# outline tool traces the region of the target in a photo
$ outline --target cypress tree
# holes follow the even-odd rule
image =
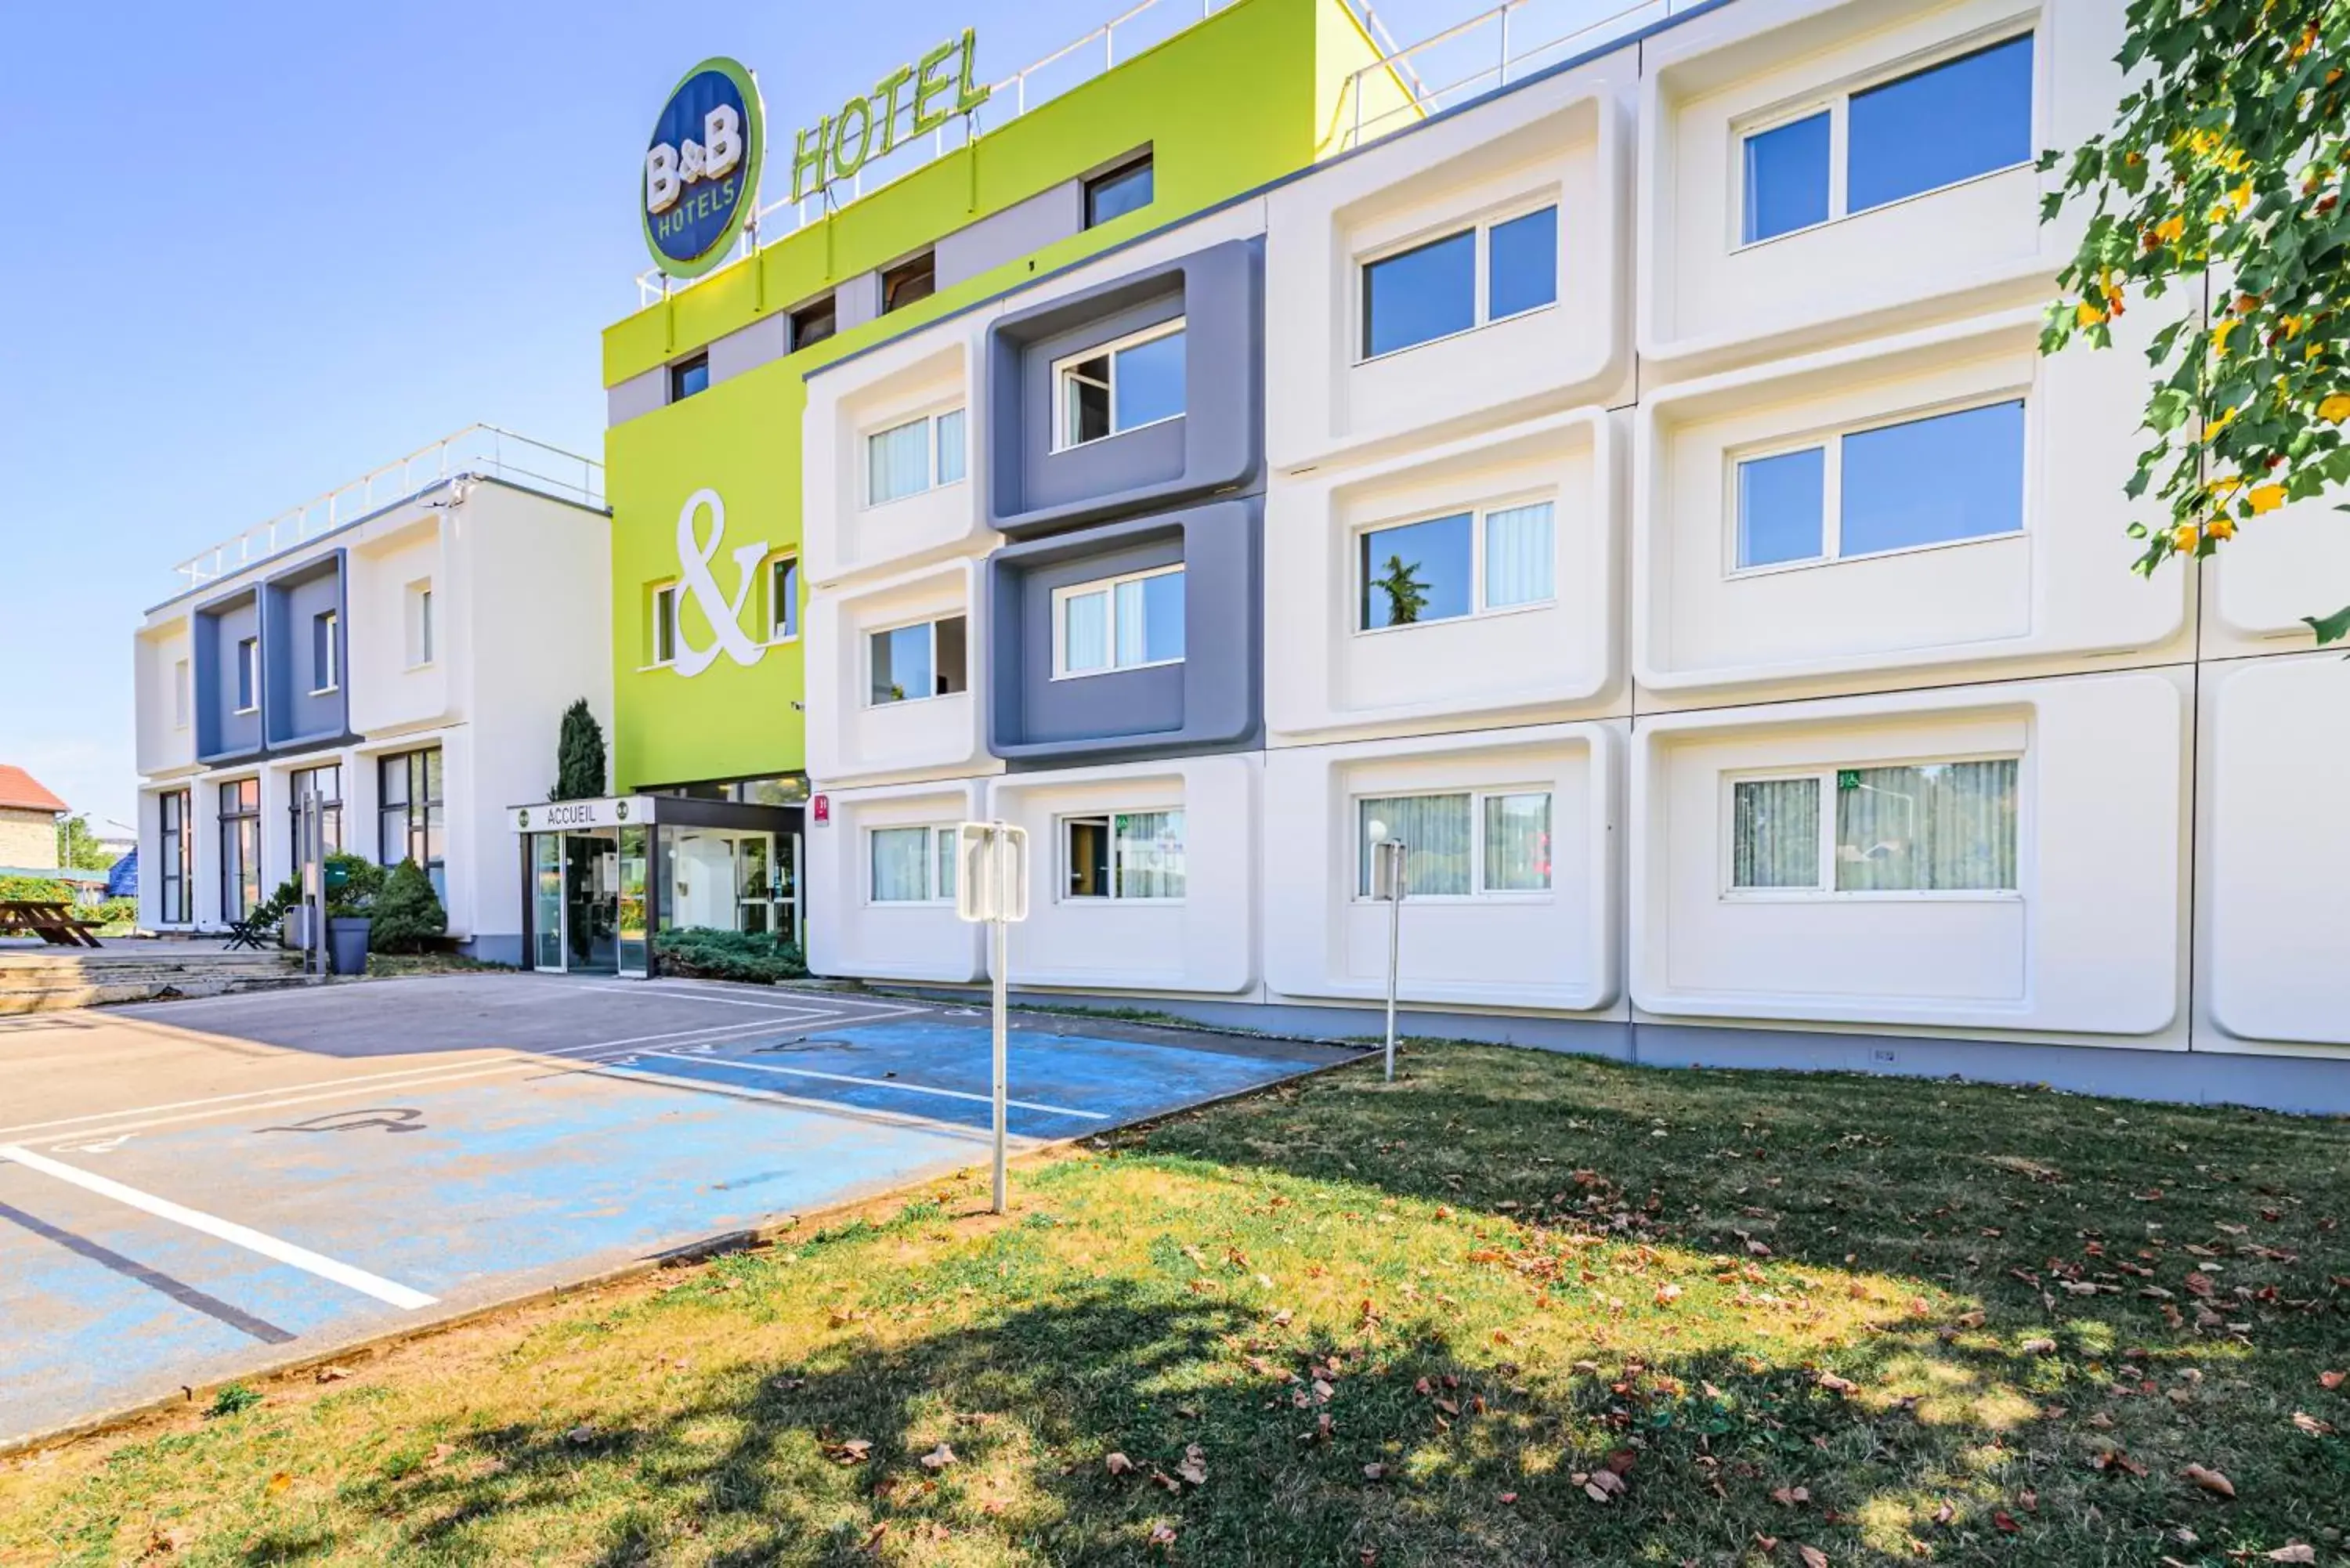
[[[584,698],[574,701],[564,714],[558,744],[557,781],[548,798],[554,801],[599,798],[605,792],[606,752],[602,731]]]

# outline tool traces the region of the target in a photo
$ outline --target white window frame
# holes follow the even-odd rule
[[[331,694],[339,689],[339,612],[328,609],[313,617],[314,634],[318,621],[323,620],[327,626],[326,651],[327,664],[324,682],[312,686],[309,695],[316,696]]]
[[[432,667],[437,657],[437,628],[435,624],[435,598],[432,578],[411,581],[406,587],[406,637],[408,640],[406,669],[412,670]]]
[[[1179,315],[1170,319],[1058,358],[1052,363],[1052,453],[1072,451],[1184,418],[1188,412],[1188,385],[1185,409],[1173,414],[1124,428],[1116,427],[1117,407],[1118,355],[1121,352],[1187,330],[1188,315]],[[1112,428],[1107,434],[1081,441],[1069,440],[1070,406],[1068,393],[1071,369],[1083,361],[1107,357],[1109,367],[1107,391]],[[1189,350],[1187,342],[1186,359],[1188,376]]]
[[[654,585],[649,600],[651,635],[649,669],[671,668],[675,664],[678,640],[678,599],[681,584],[673,581]]]
[[[1854,213],[1848,210],[1847,172],[1850,99],[1872,89],[1929,70],[1960,57],[2027,36],[2033,36],[2033,129],[2026,146],[2041,146],[2038,127],[2044,118],[2039,85],[2043,51],[2037,23],[2019,28],[2010,19],[1932,47],[1730,123],[1728,248],[1735,254],[1831,227],[1859,215],[1885,211],[2034,164],[2032,156]],[[1745,193],[1744,151],[1748,139],[1810,118],[1823,111],[1829,113],[1828,216],[1818,222],[1750,241],[1744,238]]]
[[[1468,796],[1471,814],[1471,892],[1464,894],[1430,894],[1407,888],[1408,902],[1454,905],[1477,904],[1546,904],[1554,901],[1557,891],[1556,858],[1554,853],[1550,886],[1540,889],[1488,889],[1483,886],[1485,861],[1485,802],[1492,797],[1541,794],[1549,800],[1554,847],[1558,840],[1557,791],[1552,783],[1529,783],[1519,784],[1416,789],[1365,789],[1349,794],[1347,809],[1357,888],[1349,901],[1358,905],[1380,902],[1363,890],[1366,847],[1362,806],[1371,799],[1430,799]]]
[[[1054,680],[1077,680],[1183,663],[1187,655],[1121,664],[1116,661],[1118,643],[1117,588],[1123,585],[1186,572],[1187,563],[1178,562],[1054,589],[1052,594]],[[1066,604],[1068,599],[1098,592],[1107,595],[1105,634],[1111,661],[1098,669],[1073,670],[1067,667],[1066,639]],[[1190,592],[1188,579],[1185,585],[1186,606]]]
[[[237,715],[258,712],[262,692],[262,675],[259,637],[255,636],[239,639],[236,647],[237,680],[239,685],[249,689],[252,701],[248,703],[241,702],[232,710]]]
[[[878,823],[866,828],[865,878],[865,904],[877,909],[928,909],[941,906],[953,907],[957,901],[953,893],[942,890],[940,874],[941,854],[951,857],[957,853],[958,824]],[[924,897],[918,899],[881,899],[876,896],[873,858],[875,836],[881,832],[924,830],[931,836],[924,860]]]
[[[1180,802],[1155,805],[1110,807],[1091,811],[1073,811],[1055,816],[1056,884],[1055,901],[1079,905],[1124,904],[1159,907],[1180,906],[1187,902],[1190,883],[1188,809]],[[1183,814],[1184,895],[1171,898],[1124,894],[1117,821],[1123,816],[1171,813]],[[1073,894],[1068,890],[1074,861],[1070,850],[1070,827],[1079,822],[1105,822],[1107,826],[1109,893],[1088,895]]]
[[[1494,228],[1548,209],[1556,210],[1562,232],[1565,214],[1560,194],[1555,189],[1530,197],[1520,197],[1467,219],[1456,219],[1357,254],[1354,259],[1355,307],[1352,313],[1353,363],[1361,365],[1382,361],[1437,344],[1457,340],[1495,325],[1526,319],[1557,307],[1561,291],[1555,278],[1553,297],[1549,302],[1497,317],[1490,314],[1491,233]],[[1465,328],[1376,354],[1367,353],[1368,269],[1375,265],[1473,230],[1476,234],[1472,269],[1472,323]]]
[[[800,636],[801,607],[797,602],[797,583],[795,575],[794,602],[786,607],[778,601],[776,577],[778,569],[788,565],[796,573],[801,560],[795,551],[782,551],[769,556],[764,566],[769,626],[765,645],[771,647],[796,642]],[[788,610],[787,617],[778,613]],[[787,618],[788,629],[784,626]]]
[[[970,694],[971,618],[965,609],[953,609],[902,618],[864,628],[860,630],[861,650],[860,656],[862,706],[868,711],[900,709],[910,704]],[[881,701],[873,699],[873,645],[876,638],[917,625],[929,628],[931,668],[934,679],[940,668],[937,628],[941,620],[958,618],[965,620],[965,686],[962,691],[940,692],[934,691]]]
[[[2032,829],[2028,760],[2022,751],[1995,751],[1845,762],[1821,766],[1744,769],[1723,773],[1719,807],[1719,884],[1722,900],[1733,902],[2021,902],[2026,874],[2022,853]],[[2012,761],[2017,764],[2017,888],[2012,889],[1838,889],[1835,884],[1836,777],[1839,773],[1888,767],[1922,767],[1950,763]],[[1809,778],[1818,783],[1817,863],[1818,885],[1811,888],[1745,888],[1735,886],[1735,787],[1738,784]]]
[[[1560,502],[1557,491],[1534,491],[1516,497],[1478,503],[1466,506],[1440,507],[1361,525],[1349,530],[1347,546],[1355,590],[1349,614],[1355,636],[1379,636],[1556,608],[1560,574],[1557,559]],[[1471,543],[1472,609],[1462,615],[1371,628],[1359,625],[1364,595],[1369,590],[1362,544],[1368,535],[1461,515],[1465,511],[1471,519]],[[1486,520],[1491,514],[1546,503],[1552,506],[1553,541],[1552,592],[1549,597],[1498,607],[1486,604]]]
[[[1724,494],[1727,523],[1723,557],[1726,577],[1738,579],[1830,566],[1845,562],[1880,559],[1966,546],[2026,535],[2031,530],[2031,483],[2036,444],[2033,389],[2027,385],[1944,400],[1888,414],[1872,416],[1725,451]],[[2022,466],[2026,485],[2015,529],[1852,554],[1842,553],[1842,443],[1849,437],[2017,401],[2024,403]],[[1814,556],[1748,566],[1739,565],[1740,466],[1747,462],[1824,448],[1821,553]]]
[[[869,510],[895,504],[968,480],[970,469],[970,422],[966,404],[958,400],[886,423],[864,428],[858,433],[863,470],[860,478],[861,510]],[[871,443],[879,438],[917,424],[928,426],[923,441],[926,466],[924,483],[917,489],[882,502],[873,499]],[[945,417],[963,413],[964,462],[962,476],[944,482],[938,477],[942,471],[941,427]]]

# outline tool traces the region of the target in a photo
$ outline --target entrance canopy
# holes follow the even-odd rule
[[[588,800],[539,803],[513,807],[525,893],[525,948],[539,971],[615,973],[641,979],[658,971],[655,933],[688,928],[772,934],[798,944],[803,939],[798,880],[802,808],[644,794]]]

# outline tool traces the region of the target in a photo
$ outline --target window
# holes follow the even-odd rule
[[[1057,407],[1055,450],[1066,450],[1181,416],[1185,410],[1186,357],[1184,320],[1180,317],[1057,362],[1053,369]]]
[[[1084,226],[1088,229],[1148,205],[1154,198],[1154,174],[1152,156],[1147,151],[1138,158],[1084,182]]]
[[[837,329],[837,315],[835,296],[828,295],[793,312],[789,318],[790,350],[795,352],[811,347],[834,336]]]
[[[1185,892],[1184,815],[1180,809],[1072,816],[1062,823],[1066,898],[1180,900]]]
[[[711,381],[709,356],[705,351],[671,365],[669,375],[670,402],[674,403],[707,389]]]
[[[192,871],[192,796],[188,790],[173,790],[158,795],[161,855],[157,919],[161,924],[184,924],[193,920],[191,900]]]
[[[926,416],[868,435],[868,506],[876,506],[961,481],[965,477],[965,411],[960,408]]]
[[[1557,207],[1553,205],[1475,225],[1365,264],[1362,268],[1363,358],[1373,358],[1550,306],[1557,295]]]
[[[870,674],[868,705],[879,705],[963,692],[966,686],[966,618],[958,615],[875,632],[868,635]]]
[[[235,712],[242,713],[256,711],[259,701],[260,677],[257,638],[246,638],[237,641],[235,662]]]
[[[677,604],[679,585],[672,583],[657,587],[651,591],[649,622],[650,647],[650,663],[656,667],[674,664],[677,644]]]
[[[798,636],[799,568],[795,556],[782,556],[770,561],[768,574],[769,641],[785,641]]]
[[[1185,657],[1185,570],[1179,565],[1055,590],[1055,679],[1178,662]]]
[[[414,859],[426,873],[445,909],[447,893],[444,867],[444,805],[442,789],[442,753],[438,746],[383,757],[380,761],[380,863],[393,867],[402,859]]]
[[[328,764],[296,770],[289,775],[291,864],[298,868],[302,858],[302,814],[305,796],[314,796],[319,801],[322,856],[340,852],[344,846],[339,764]]]
[[[1550,793],[1521,790],[1359,798],[1358,897],[1370,897],[1374,845],[1389,839],[1404,842],[1406,890],[1409,898],[1464,897],[1547,892],[1552,885]]]
[[[1737,461],[1735,487],[1737,566],[1742,569],[1861,556],[2015,533],[2023,529],[2025,402],[2014,400],[1835,434],[1823,444]]]
[[[1732,781],[1731,802],[1731,886],[1733,890],[1788,890],[1844,893],[2013,892],[2018,888],[2019,759],[2003,758],[1831,770],[1800,775]],[[1822,798],[1832,790],[1835,804],[1832,820],[1823,820]]]
[[[2032,161],[2033,35],[2026,33],[1856,91],[1838,94],[1828,105],[1748,133],[1742,138],[1741,242],[1751,244]]]
[[[320,695],[334,691],[339,684],[338,632],[339,617],[333,610],[315,614],[312,620],[311,651],[313,678],[312,695]]]
[[[1368,630],[1446,619],[1550,601],[1554,598],[1554,504],[1542,502],[1477,512],[1464,512],[1365,532],[1359,535],[1358,560],[1360,592],[1358,629]]]
[[[934,252],[926,251],[884,271],[881,275],[881,312],[887,314],[931,296],[936,287]]]
[[[261,900],[259,780],[248,778],[218,785],[218,821],[221,854],[221,918],[225,922],[247,918]]]
[[[870,836],[872,903],[910,903],[951,902],[956,898],[957,828],[951,826],[874,828]]]
[[[435,659],[436,637],[434,596],[430,579],[409,583],[405,597],[405,664],[411,670],[429,665]]]
[[[192,688],[190,660],[182,659],[173,663],[172,678],[172,698],[174,729],[187,729],[191,721]]]

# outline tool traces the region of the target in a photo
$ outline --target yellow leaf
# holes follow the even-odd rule
[[[2337,393],[2327,397],[2319,403],[2316,410],[2319,418],[2329,422],[2339,423],[2350,419],[2350,394]]]
[[[2211,539],[2223,541],[2232,537],[2237,530],[2233,520],[2224,516],[2210,518],[2203,526],[2204,531]]]
[[[2091,327],[2106,320],[2106,313],[2091,302],[2085,299],[2076,306],[2075,315],[2076,324],[2082,327]]]
[[[2227,351],[2227,343],[2230,336],[2241,324],[2235,317],[2221,320],[2214,328],[2212,334],[2213,351],[2216,355],[2224,356]]]
[[[2275,510],[2284,504],[2285,491],[2283,486],[2272,483],[2255,487],[2249,492],[2247,498],[2254,513],[2261,514]]]
[[[2185,224],[2183,214],[2175,214],[2155,225],[2154,231],[2158,238],[2167,243],[2175,244],[2182,237]]]
[[[2171,530],[2170,538],[2174,550],[2181,554],[2192,553],[2197,546],[2199,535],[2198,528],[2193,524],[2181,524]]]

